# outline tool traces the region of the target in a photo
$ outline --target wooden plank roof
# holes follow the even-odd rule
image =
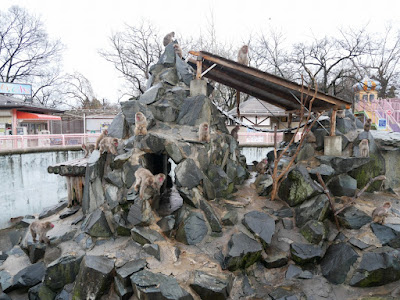
[[[262,71],[210,53],[205,51],[196,52],[191,50],[190,53],[202,61],[202,73],[209,68],[211,69],[203,75],[205,77],[233,88],[279,107],[288,111],[294,111],[299,110],[300,106],[298,99],[300,99],[302,91],[304,95],[308,95],[310,100],[316,91],[312,89],[307,92],[307,88],[303,87],[299,84]],[[351,107],[351,101],[338,98],[318,91],[314,101],[312,110],[317,111],[333,109],[342,109]],[[188,61],[196,70],[196,60],[192,59]]]

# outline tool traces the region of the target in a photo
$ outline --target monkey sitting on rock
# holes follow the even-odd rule
[[[369,117],[365,122],[364,125],[364,130],[365,132],[369,132],[371,128],[372,121]]]
[[[105,129],[96,140],[95,147],[95,149],[99,149],[99,145],[101,140],[105,137],[108,136],[108,131],[109,130]]]
[[[210,142],[210,138],[209,125],[207,122],[200,123],[198,133],[200,143],[201,142],[205,142],[209,143]]]
[[[135,126],[134,133],[136,136],[141,135],[146,135],[147,133],[147,128],[148,122],[147,124],[147,119],[143,113],[139,112],[138,111],[135,115]]]
[[[373,212],[372,213],[373,222],[377,223],[382,224],[384,223],[385,219],[388,215],[388,213],[391,207],[391,203],[389,202],[385,202],[383,205],[383,206],[375,208]]]
[[[173,32],[171,32],[169,33],[165,36],[163,40],[163,44],[165,47],[172,42],[175,35],[175,33]]]
[[[29,229],[33,239],[33,242],[36,242],[36,237],[38,234],[39,238],[39,242],[44,243],[50,244],[50,241],[46,234],[48,231],[54,228],[54,226],[51,222],[47,221],[48,222],[33,221],[35,222],[32,222]]]
[[[116,155],[118,154],[117,149],[119,143],[117,138],[108,137],[104,137],[100,142],[100,148],[99,150],[102,155],[104,152],[108,152],[113,154]]]
[[[362,139],[359,145],[360,156],[363,157],[369,157],[369,143],[368,139]]]
[[[248,50],[248,46],[247,45],[243,45],[245,46],[242,46],[238,53],[237,62],[244,65],[248,66],[249,64]]]

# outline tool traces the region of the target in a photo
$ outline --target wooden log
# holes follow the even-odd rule
[[[331,125],[330,132],[330,136],[335,136],[336,126],[336,118],[337,110],[334,109],[332,112],[331,119]]]

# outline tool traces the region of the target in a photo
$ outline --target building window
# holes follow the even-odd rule
[[[369,98],[370,101],[374,100],[375,96],[374,98],[375,95],[374,94],[371,94],[370,93]]]
[[[363,101],[367,101],[368,99],[368,94],[367,96],[366,94],[362,96]]]

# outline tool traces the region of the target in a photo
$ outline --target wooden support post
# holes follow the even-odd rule
[[[337,111],[335,108],[332,112],[331,119],[331,125],[330,132],[330,136],[335,136],[336,126],[336,117]]]
[[[197,55],[196,68],[197,66],[196,79],[200,80],[201,79],[202,69],[202,58],[200,55],[198,57]]]
[[[289,113],[288,118],[288,128],[292,128],[291,127],[293,116],[293,114],[291,113]]]
[[[240,92],[238,89],[236,92],[237,111],[237,117],[240,121],[240,107],[239,109],[240,101]]]

